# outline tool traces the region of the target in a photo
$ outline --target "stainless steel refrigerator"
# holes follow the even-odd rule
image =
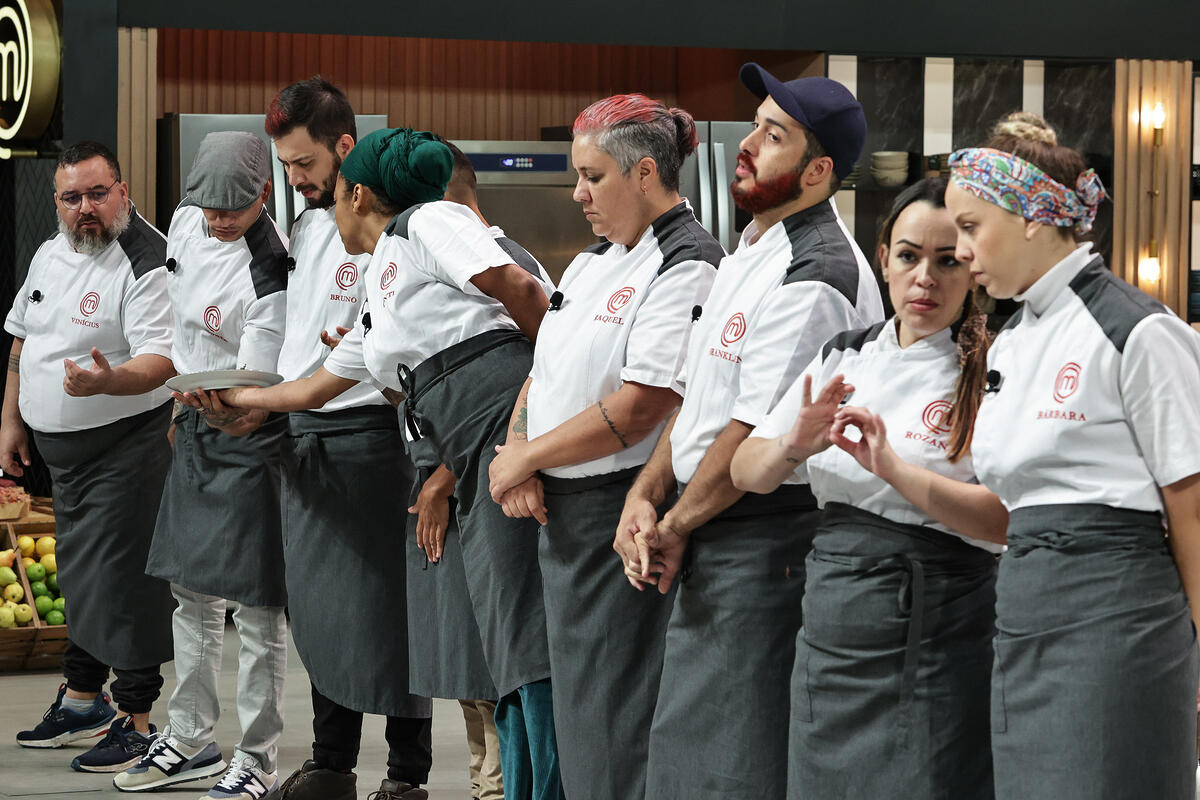
[[[751,122],[715,121],[697,121],[696,125],[699,142],[695,153],[686,160],[681,170],[680,191],[689,201],[699,221],[719,242],[728,253],[735,249],[741,233],[751,219],[749,215],[734,206],[729,186],[733,181],[740,141],[752,130]]]
[[[267,206],[274,219],[288,233],[295,217],[304,207],[304,196],[289,188],[286,175],[270,139],[265,132],[265,115],[249,114],[168,114],[158,121],[159,148],[157,216],[159,227],[165,231],[182,196],[187,177],[200,143],[207,133],[221,131],[242,131],[252,133],[264,141],[270,150],[273,167],[273,190]],[[387,126],[387,117],[383,115],[355,115],[358,137]]]

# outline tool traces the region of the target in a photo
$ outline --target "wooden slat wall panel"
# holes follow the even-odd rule
[[[138,209],[152,224],[155,220],[156,192],[156,151],[157,87],[163,85],[157,79],[158,44],[156,30],[143,28],[119,28],[118,33],[118,126],[117,157],[132,198]]]
[[[641,91],[672,104],[678,104],[680,63],[677,48],[585,45],[164,29],[158,39],[157,113],[262,113],[277,90],[286,84],[319,73],[343,87],[359,113],[387,114],[390,124],[435,130],[451,138],[486,139],[539,139],[542,126],[570,125],[578,111],[592,101],[619,91]]]
[[[1191,246],[1191,190],[1190,183],[1193,64],[1185,61],[1116,60],[1116,91],[1114,101],[1114,225],[1113,272],[1160,300],[1186,319]],[[1141,281],[1137,266],[1147,253],[1150,240],[1156,240],[1162,277],[1154,282]],[[1160,101],[1166,112],[1163,141],[1155,159],[1152,130],[1144,116]],[[1149,191],[1152,185],[1158,189],[1154,220],[1150,216]]]

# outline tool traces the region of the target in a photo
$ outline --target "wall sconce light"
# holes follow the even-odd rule
[[[1138,269],[1139,282],[1156,283],[1161,279],[1161,269],[1156,234],[1156,199],[1159,194],[1157,186],[1157,170],[1158,152],[1163,142],[1163,129],[1166,115],[1162,103],[1158,102],[1149,116],[1154,132],[1151,165],[1150,187],[1148,191],[1150,198],[1150,222],[1151,236],[1147,255],[1139,262]]]

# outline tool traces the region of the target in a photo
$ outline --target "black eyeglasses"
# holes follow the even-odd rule
[[[105,188],[94,189],[83,192],[69,192],[58,195],[59,200],[67,209],[76,210],[80,208],[83,197],[87,197],[92,206],[102,205],[107,202],[111,189],[120,179],[116,179]]]

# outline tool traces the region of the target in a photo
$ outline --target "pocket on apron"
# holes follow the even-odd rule
[[[803,723],[812,723],[814,719],[811,691],[809,680],[809,669],[810,649],[804,641],[802,629],[798,643],[791,683],[791,712],[793,721]]]
[[[991,729],[992,733],[1002,734],[1007,732],[1007,726],[1005,696],[1005,676],[1002,664],[1002,655],[1006,645],[1002,644],[998,636],[992,642],[994,653],[993,669],[991,679],[991,698],[990,709]]]

